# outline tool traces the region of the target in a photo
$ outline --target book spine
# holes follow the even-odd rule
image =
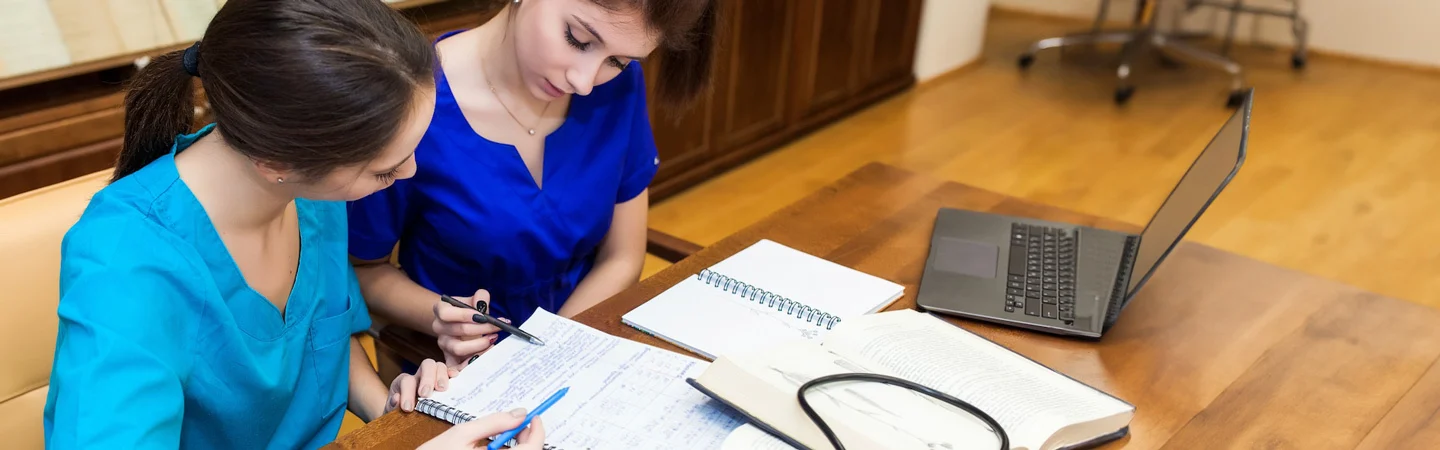
[[[825,329],[831,329],[841,321],[840,317],[802,303],[708,269],[703,269],[696,275],[700,281],[708,285],[718,288],[761,306],[774,309],[784,314]]]
[[[474,420],[475,416],[432,399],[421,399],[416,406],[416,410],[423,413],[456,425]],[[560,448],[546,443],[543,447],[544,450],[561,450]],[[514,447],[519,441],[513,438],[505,444],[508,447]],[[497,436],[491,436],[492,439]]]

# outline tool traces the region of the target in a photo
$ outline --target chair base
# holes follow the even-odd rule
[[[1183,37],[1158,33],[1148,30],[1081,33],[1044,39],[1034,42],[1018,59],[1019,68],[1025,69],[1031,66],[1039,52],[1057,48],[1103,44],[1123,44],[1124,48],[1116,72],[1118,82],[1114,98],[1117,104],[1125,105],[1134,93],[1134,87],[1130,82],[1133,59],[1144,49],[1153,49],[1165,57],[1181,59],[1222,70],[1230,76],[1230,94],[1226,105],[1233,108],[1242,104],[1245,88],[1245,80],[1241,66],[1229,58],[1203,50],[1183,41]],[[1303,66],[1304,61],[1301,57],[1296,63]]]

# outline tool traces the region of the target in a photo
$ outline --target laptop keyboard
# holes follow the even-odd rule
[[[1075,254],[1074,234],[1071,230],[1016,223],[1012,225],[1010,257],[1008,268],[1005,311],[1058,320],[1074,320]]]

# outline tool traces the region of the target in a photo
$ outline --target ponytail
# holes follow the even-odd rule
[[[111,181],[115,181],[135,172],[170,152],[178,134],[189,132],[194,120],[194,86],[191,76],[185,69],[184,59],[186,51],[176,51],[155,58],[132,79],[124,100],[124,134],[122,146]]]

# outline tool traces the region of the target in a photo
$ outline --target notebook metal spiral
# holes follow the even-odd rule
[[[416,405],[416,410],[456,425],[474,420],[475,416],[455,408],[431,399],[421,399]],[[546,443],[543,447],[544,450],[561,450],[560,448]],[[517,444],[517,439],[511,439],[505,446],[511,447]]]
[[[783,313],[819,327],[823,327],[828,330],[841,321],[840,317],[783,296],[771,292],[719,273],[709,269],[702,269],[696,276],[701,282],[733,294],[762,306],[774,309]]]

